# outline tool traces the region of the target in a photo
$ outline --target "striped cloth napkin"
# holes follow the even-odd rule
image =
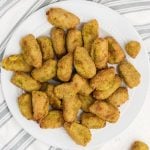
[[[23,150],[27,149],[28,150],[63,150],[60,148],[56,148],[52,146],[48,146],[40,142],[27,133],[24,129],[22,129],[14,119],[9,110],[5,101],[0,86],[0,150]],[[44,6],[62,0],[0,0],[0,27],[1,31],[0,36],[0,59],[2,59],[2,55],[11,36],[17,27],[31,14],[35,11]],[[102,4],[113,9],[119,13],[127,18],[140,34],[147,48],[147,52],[150,57],[150,0],[93,0],[94,2]],[[150,125],[150,119],[148,120],[150,112],[149,105],[150,107],[150,101],[146,100],[145,104],[142,110],[136,119],[129,128],[120,135],[104,145],[97,150],[110,150],[110,146],[112,150],[127,150],[133,141],[138,139],[143,140],[150,145],[150,131],[149,133]]]

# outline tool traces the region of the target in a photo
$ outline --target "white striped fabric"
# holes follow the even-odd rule
[[[20,127],[11,114],[3,97],[2,91],[0,86],[0,150],[26,150],[24,149],[31,150],[63,150],[60,148],[56,148],[52,146],[48,146],[42,143],[35,139]],[[48,4],[56,2],[61,0],[32,0],[28,1],[22,0],[0,0],[0,27],[1,31],[0,38],[0,59],[2,59],[2,52],[5,48],[9,39],[13,33],[14,30],[22,23],[24,19],[36,10]],[[115,10],[126,17],[134,26],[143,39],[145,44],[147,47],[147,51],[150,57],[150,0],[88,0],[98,3],[100,3]],[[111,141],[102,147],[97,150],[127,150],[133,140],[140,139],[145,141],[150,145],[150,131],[149,133],[150,125],[150,121],[146,119],[150,116],[145,114],[150,114],[149,105],[150,107],[150,101],[146,101],[145,105],[141,113],[130,127],[121,135]]]

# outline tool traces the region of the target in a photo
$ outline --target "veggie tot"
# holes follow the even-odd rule
[[[97,90],[96,89],[93,93],[93,97],[99,100],[103,100],[106,99],[114,93],[121,85],[121,78],[117,75],[116,74],[114,81],[112,85],[109,89],[103,91]]]
[[[65,128],[67,132],[70,136],[76,143],[77,144],[84,146],[85,146],[90,142],[92,134],[91,136],[91,134],[90,130],[86,127],[80,124],[75,122],[71,123],[67,123],[67,121],[64,125],[64,129]]]
[[[122,61],[124,60],[125,56],[124,52],[118,42],[112,37],[107,37],[105,38],[108,42],[108,49],[109,53],[108,62],[111,64],[118,64]]]
[[[56,60],[51,59],[47,60],[47,61],[43,63],[43,66],[39,68],[35,68],[31,73],[32,77],[36,80],[41,82],[45,82],[53,78],[54,76],[55,78],[56,72],[56,67],[57,63]]]
[[[77,74],[75,74],[72,79],[72,83],[76,91],[76,93],[78,93],[82,95],[88,95],[94,90],[90,87],[89,82],[87,79],[85,79],[79,75]]]
[[[87,51],[84,47],[77,47],[75,51],[74,52],[74,64],[75,68],[79,75],[81,75],[83,77],[89,79],[87,78],[92,78],[96,73],[96,69],[95,65],[93,61],[89,55]]]
[[[81,124],[89,128],[90,129],[95,129],[102,128],[106,126],[106,121],[105,121],[101,119],[95,115],[91,113],[82,113],[81,116]]]
[[[118,121],[120,114],[120,113],[117,107],[116,107],[111,104],[104,101],[96,101],[95,103],[91,105],[89,109],[90,109],[90,112],[96,115],[100,118],[111,123],[114,123]]]
[[[83,78],[83,83],[82,87],[78,93],[82,95],[88,96],[89,95],[93,92],[94,89],[91,87],[89,81]]]
[[[57,70],[57,75],[58,79],[65,82],[65,81],[69,81],[71,77],[73,68],[73,55],[70,53],[68,53],[68,54],[64,56],[58,61]]]
[[[128,87],[133,88],[139,85],[141,76],[139,72],[137,70],[131,63],[127,61],[124,61],[120,63],[118,67],[119,72],[121,77],[122,77],[124,81],[128,86]]]
[[[79,75],[77,74],[75,74],[72,79],[72,82],[71,83],[73,87],[76,94],[82,91],[82,90],[85,86],[85,79]],[[83,91],[85,92],[89,92],[90,90],[88,87],[87,91]]]
[[[131,149],[132,150],[149,150],[149,148],[147,144],[141,141],[135,141],[132,146]]]
[[[48,84],[46,91],[46,93],[48,96],[49,100],[49,104],[55,109],[62,109],[62,102],[54,93],[54,88],[55,86],[51,84]]]
[[[91,95],[85,96],[78,94],[80,95],[78,95],[81,102],[81,109],[86,112],[90,112],[89,109],[89,108],[95,101],[95,100]]]
[[[32,70],[32,66],[31,66],[25,62],[22,55],[20,54],[18,55],[12,55],[3,59],[2,62],[2,67],[7,70],[14,71],[29,72]]]
[[[39,120],[43,118],[48,114],[49,108],[49,103],[48,98],[45,92],[37,91],[33,91],[32,94],[32,98],[33,112],[33,116],[36,121],[41,121]]]
[[[136,57],[140,51],[141,47],[140,43],[136,41],[132,41],[128,42],[125,46],[126,52],[129,53],[127,54],[133,58],[137,58]]]
[[[93,41],[98,37],[99,30],[98,32],[99,28],[98,30],[99,26],[98,28],[98,23],[96,19],[92,19],[94,20],[91,20],[83,25],[82,32],[83,39],[84,45],[84,47],[88,50],[86,51],[90,52]]]
[[[57,28],[52,28],[51,33],[51,38],[53,47],[56,55],[59,57],[63,56],[66,52],[65,45],[65,33],[63,29]]]
[[[48,115],[42,119],[41,119],[39,123],[40,123],[40,127],[43,128],[47,128],[45,129],[50,128],[58,128],[63,126],[64,122],[63,116],[61,111],[57,110],[53,110],[49,111]]]
[[[75,96],[76,94],[74,89],[74,85],[73,87],[71,83],[63,83],[58,85],[54,88],[54,92],[56,96],[60,99],[65,99],[69,97]]]
[[[81,106],[81,103],[77,95],[73,97],[70,97],[63,99],[63,116],[65,121],[68,122],[72,122],[76,120],[77,118],[77,114]]]
[[[61,8],[50,8],[46,13],[48,20],[51,24],[57,27],[64,29],[68,29],[76,27],[80,22],[80,19],[75,15],[70,12],[67,11]]]
[[[34,80],[31,76],[25,73],[21,72],[14,72],[16,73],[12,76],[11,81],[13,84],[22,89],[28,92],[35,91],[40,89],[41,85],[38,81]]]
[[[51,40],[49,37],[45,36],[41,36],[37,38],[37,41],[39,45],[42,52],[42,57],[44,61],[50,59],[50,58],[53,59],[54,57],[54,53]]]
[[[30,34],[26,35],[26,36],[22,38],[21,42],[21,46],[23,51],[23,57],[26,62],[30,65],[36,68],[38,68],[42,66],[42,54],[39,46],[35,38],[32,34]]]
[[[23,95],[19,96],[18,101],[18,103],[20,111],[25,118],[29,120],[32,120],[33,118],[32,103],[32,99],[30,94],[28,93],[24,93],[26,94],[21,94]]]
[[[90,81],[90,86],[94,89],[103,91],[109,89],[112,85],[114,81],[115,75],[115,69],[112,67],[105,69],[98,72]]]
[[[83,46],[82,36],[81,31],[80,31],[76,29],[70,29],[67,34],[66,39],[66,44],[68,52],[75,52],[73,51],[77,48],[75,47],[79,47]]]
[[[90,50],[90,55],[92,58],[95,64],[96,68],[101,69],[106,68],[108,60],[108,41],[106,39],[98,38],[96,39],[95,39],[92,45],[91,52]]]
[[[82,87],[84,83],[83,81],[84,79],[80,76],[77,74],[75,74],[71,82],[59,84],[60,85],[55,86],[54,91],[55,95],[60,99],[67,99],[71,97],[73,97],[79,92]]]
[[[119,87],[107,100],[108,102],[117,107],[118,107],[127,101],[129,97],[127,88],[123,87]]]

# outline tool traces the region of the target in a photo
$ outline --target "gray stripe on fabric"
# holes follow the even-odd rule
[[[150,34],[149,36],[147,36],[141,39],[146,40],[150,38]],[[150,52],[149,51],[149,53],[150,53]]]
[[[52,146],[50,146],[48,150],[53,150],[55,148]]]
[[[34,144],[32,143],[36,141],[36,139],[31,139],[31,140],[28,144],[27,142],[26,146],[22,149],[25,150],[32,144]]]
[[[53,0],[45,0],[44,3],[37,9],[40,9],[45,6],[51,3],[52,3]]]
[[[103,0],[98,0],[98,3],[101,3],[102,1]]]
[[[4,101],[0,104],[0,108],[2,104],[3,106],[5,103],[5,101]]]
[[[139,34],[150,33],[150,28],[148,29],[142,29],[138,30]]]
[[[133,8],[138,6],[142,7],[140,6],[146,6],[150,5],[150,1],[145,1],[147,2],[138,2],[132,3],[122,4],[114,6],[109,6],[113,9],[118,10],[132,7]]]
[[[35,141],[37,140],[31,136],[27,141],[26,139],[26,143],[25,141],[20,147],[19,150],[20,150],[21,147],[21,150],[26,149],[27,149],[27,145],[28,147]]]
[[[10,114],[11,114],[7,106],[6,107],[0,114],[0,122],[1,120],[5,115],[9,113]]]
[[[11,150],[18,150],[20,146],[24,143],[30,138],[31,138],[31,134],[30,136],[27,132],[24,136],[23,134],[23,137],[19,139],[17,143],[15,143],[15,145],[11,147]]]
[[[50,146],[48,150],[64,150],[62,148],[58,148],[57,146],[57,148],[52,146]]]
[[[13,141],[25,130],[21,129],[12,139],[7,142],[8,143],[4,145],[1,150],[8,150],[6,149],[12,142],[13,144]]]
[[[63,0],[46,0],[39,8],[39,9],[47,5],[61,1],[65,1]]]
[[[7,104],[5,103],[3,103],[0,108],[0,114],[7,106]]]
[[[6,107],[6,102],[4,100],[0,105],[0,112],[1,110],[5,105]]]
[[[17,0],[17,1],[8,7],[0,16],[0,18],[4,16],[8,11],[8,10],[12,8],[20,1],[22,0]]]
[[[146,24],[134,25],[134,27],[139,28],[150,26],[150,23],[146,23]]]
[[[141,9],[136,9],[136,10],[127,10],[127,11],[123,11],[121,12],[121,11],[118,11],[120,14],[134,13],[134,12],[147,11],[147,10],[150,10],[150,5],[149,8],[141,8]],[[116,10],[117,11],[117,10]]]
[[[6,119],[3,119],[0,123],[0,128],[4,126],[12,117],[12,115],[8,115],[4,118]]]
[[[6,6],[12,2],[12,0],[7,0],[6,2],[1,5],[3,6],[0,6],[0,10],[4,9]]]
[[[5,48],[3,52],[0,52],[0,63],[2,61],[4,54],[5,50]],[[1,69],[0,67],[0,71],[1,73]]]
[[[102,0],[103,1],[100,3],[105,4],[112,2],[120,1],[122,0]]]

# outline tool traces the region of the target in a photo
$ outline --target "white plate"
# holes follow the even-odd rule
[[[114,11],[102,5],[91,2],[85,1],[65,1],[52,4],[39,10],[28,18],[16,31],[13,35],[9,43],[5,52],[4,57],[13,54],[20,53],[20,49],[19,42],[22,37],[30,32],[36,36],[43,34],[49,35],[50,30],[51,26],[47,21],[45,14],[46,10],[51,7],[61,7],[70,11],[74,13],[79,16],[82,22],[84,22],[94,18],[98,20],[100,27],[100,36],[102,30],[104,34],[108,33],[116,38],[122,46],[129,40],[136,40],[141,43],[142,49],[139,55],[135,60],[128,58],[128,60],[132,62],[140,72],[142,76],[140,85],[132,90],[129,90],[130,98],[128,102],[121,108],[121,116],[117,124],[109,124],[103,129],[96,130],[92,130],[92,139],[90,143],[85,148],[91,150],[103,143],[108,141],[120,133],[129,126],[130,123],[132,122],[139,112],[145,100],[147,94],[149,81],[149,70],[148,57],[144,48],[143,42],[138,34],[133,27],[129,24],[127,20],[118,14]],[[22,91],[18,89],[10,81],[12,73],[3,69],[2,70],[1,77],[2,87],[6,101],[10,110],[14,117],[21,126],[34,137],[50,145],[63,148],[72,150],[77,149],[81,149],[81,146],[76,145],[66,133],[63,128],[55,129],[40,129],[37,123],[27,120],[20,114],[17,103],[17,98]]]

